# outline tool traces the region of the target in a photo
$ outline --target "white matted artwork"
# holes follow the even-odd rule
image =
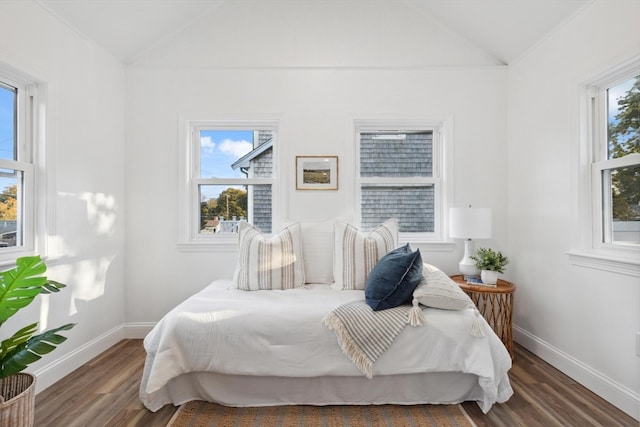
[[[338,190],[338,156],[296,156],[296,190]]]

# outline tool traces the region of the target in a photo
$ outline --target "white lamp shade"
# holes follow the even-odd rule
[[[449,235],[453,238],[476,239],[488,239],[492,237],[492,212],[490,208],[474,208],[468,207],[466,208],[450,208],[449,213]]]

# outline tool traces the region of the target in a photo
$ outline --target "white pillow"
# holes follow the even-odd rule
[[[277,234],[267,240],[258,229],[246,222],[240,222],[239,227],[239,246],[238,263],[234,276],[234,282],[237,288],[243,290],[290,289],[304,285],[305,279],[301,240],[300,225],[294,224],[283,229]]]
[[[333,269],[334,231],[334,227],[336,220],[329,220],[329,221],[313,223],[309,222],[300,222],[304,264],[306,283],[321,284],[330,284],[334,282]]]
[[[386,221],[367,234],[360,232],[355,226],[342,222],[335,223],[334,275],[334,289],[343,290],[365,289],[366,278],[378,261],[389,252],[397,248],[398,244],[398,221],[394,218]]]
[[[435,267],[427,264],[423,264],[423,277],[413,293],[412,307],[409,314],[409,321],[411,325],[416,326],[424,324],[425,317],[420,305],[426,306],[439,309],[452,310],[463,310],[469,308],[474,309],[475,315],[470,330],[471,335],[477,337],[482,337],[486,336],[486,327],[481,315],[471,299],[459,286],[459,285],[443,272]]]
[[[427,264],[423,264],[423,277],[413,293],[413,298],[417,300],[422,305],[435,308],[450,310],[462,310],[468,308],[476,308],[469,296],[448,276],[442,271],[438,269],[433,269]]]

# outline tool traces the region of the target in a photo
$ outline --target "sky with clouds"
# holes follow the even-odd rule
[[[13,142],[14,134],[13,136],[14,119],[13,114],[14,92],[9,90],[4,87],[0,86],[0,158],[13,159]]]
[[[206,131],[201,131],[200,140],[201,149],[200,152],[200,176],[203,178],[244,178],[244,175],[238,170],[234,170],[230,167],[234,162],[252,150],[253,146],[253,132],[241,130],[240,131],[228,130],[208,130]]]
[[[200,178],[243,178],[247,177],[238,169],[234,170],[230,166],[240,158],[250,152],[253,148],[253,131],[249,130],[205,130],[200,132]],[[202,195],[208,198],[217,198],[221,192],[230,186],[226,185],[224,186],[208,186],[202,189]]]
[[[14,112],[15,92],[0,85],[0,158],[10,160],[14,160],[14,129],[15,121]],[[18,183],[18,177],[9,170],[0,175],[0,193],[9,187]]]

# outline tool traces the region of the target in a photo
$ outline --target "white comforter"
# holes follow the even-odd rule
[[[145,404],[152,400],[153,395],[172,379],[185,373],[210,371],[227,374],[262,376],[301,377],[330,376],[363,376],[351,361],[342,354],[335,333],[324,326],[322,320],[330,311],[347,302],[364,299],[364,291],[336,291],[325,285],[312,285],[292,290],[244,291],[233,289],[230,281],[216,281],[169,312],[145,338],[144,345],[148,355],[139,395]],[[511,359],[504,345],[485,322],[486,336],[478,338],[470,334],[474,314],[474,310],[453,311],[425,308],[425,324],[418,327],[407,326],[374,365],[373,376],[424,372],[443,372],[456,371],[475,374],[484,393],[484,400],[478,404],[486,413],[493,403],[507,400],[512,393],[507,374],[511,366]]]

